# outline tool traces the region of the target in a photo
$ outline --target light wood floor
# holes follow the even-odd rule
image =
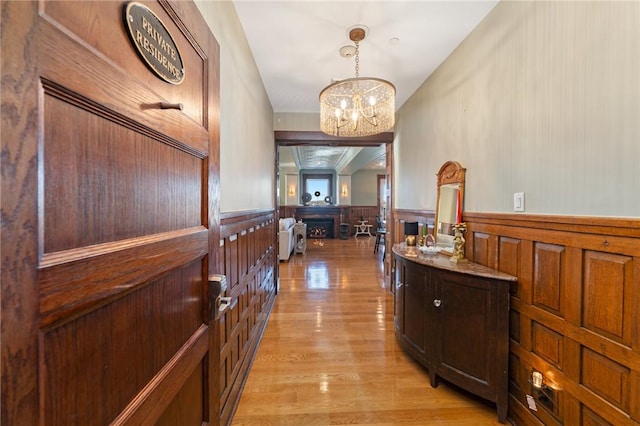
[[[382,267],[382,253],[373,255],[374,238],[359,236],[357,240],[353,238],[309,241],[306,255],[293,255],[288,262],[280,262],[280,291],[246,383],[240,402],[233,420],[233,425],[332,425],[347,424],[388,425],[404,424],[423,425],[499,425],[494,406],[474,398],[441,382],[437,388],[431,388],[426,370],[405,355],[396,342],[393,321],[393,299],[384,282]]]

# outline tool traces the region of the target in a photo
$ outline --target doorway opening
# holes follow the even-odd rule
[[[384,166],[376,171],[370,190],[373,196],[367,204],[373,207],[376,202],[376,215],[387,223],[392,223],[392,196],[391,192],[393,171],[393,132],[388,132],[361,138],[334,137],[317,131],[274,131],[276,157],[275,174],[276,178],[275,203],[279,217],[288,217],[286,213],[299,206],[329,206],[346,207],[357,206],[358,198],[353,198],[353,189],[351,177],[358,162],[353,161],[356,166],[343,166],[353,160],[347,152],[358,152],[364,149],[376,149],[383,156]],[[312,193],[308,193],[308,180],[301,177],[308,176],[312,179],[314,174],[334,177],[330,182],[330,188],[326,190],[326,196],[318,196],[316,192],[325,193],[318,189]],[[281,151],[282,147],[297,147],[296,152],[297,158],[284,158]],[[388,278],[390,268],[389,257],[385,257],[385,274]],[[388,232],[385,241],[394,241]],[[299,164],[307,164],[307,169],[301,170]],[[343,169],[336,170],[335,163],[340,164]],[[343,148],[360,148],[347,150]],[[363,163],[360,167],[365,168]],[[343,222],[341,217],[339,223]],[[295,162],[295,166],[290,165]]]

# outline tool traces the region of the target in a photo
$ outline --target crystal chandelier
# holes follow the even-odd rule
[[[330,135],[344,137],[357,137],[374,135],[385,131],[393,127],[395,122],[395,87],[388,81],[376,78],[366,77],[359,77],[359,42],[365,38],[365,29],[360,27],[354,27],[349,32],[349,37],[355,44],[355,77],[334,82],[322,90],[319,96],[320,102],[320,127],[322,132]]]

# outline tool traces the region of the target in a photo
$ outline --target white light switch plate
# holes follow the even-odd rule
[[[517,192],[519,193],[514,193],[514,211],[519,212],[523,212],[525,211],[524,200],[524,192]]]

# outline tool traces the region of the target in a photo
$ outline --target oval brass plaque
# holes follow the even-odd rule
[[[180,84],[184,80],[185,72],[181,56],[177,47],[171,35],[160,19],[148,7],[136,2],[131,2],[126,5],[124,13],[124,18],[132,44],[136,47],[139,55],[153,72],[164,81],[173,84]]]

